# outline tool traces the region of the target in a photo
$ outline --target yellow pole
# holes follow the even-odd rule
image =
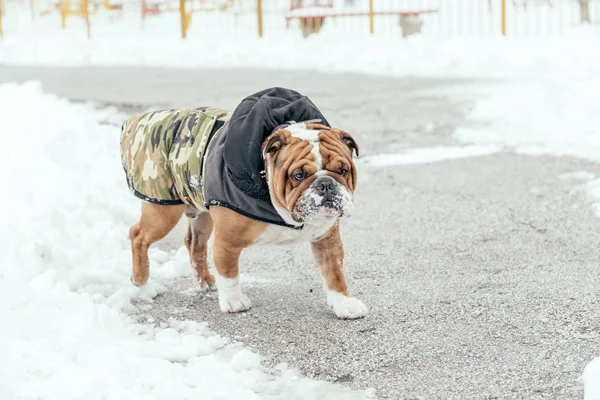
[[[369,18],[370,30],[370,34],[374,34],[374,2],[373,0],[369,0]]]
[[[180,6],[181,26],[181,33],[182,39],[185,39],[187,34],[187,27],[186,25],[187,21],[185,7],[185,0],[180,0],[179,2]]]
[[[501,0],[501,25],[502,35],[505,36],[506,36],[506,0]]]
[[[31,19],[34,20],[35,14],[34,0],[30,0]]]
[[[88,0],[81,0],[81,11],[86,23],[87,34],[87,38],[90,39],[90,24],[89,17]]]
[[[62,0],[61,3],[61,23],[62,29],[66,29],[66,18],[67,14],[68,0]]]
[[[0,37],[3,37],[2,16],[3,18],[3,0],[0,0]]]
[[[262,0],[257,0],[256,5],[257,16],[258,32],[259,37],[262,38],[263,36],[263,17],[262,4]]]

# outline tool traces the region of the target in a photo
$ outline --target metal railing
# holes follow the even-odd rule
[[[245,39],[254,36],[270,38],[289,37],[333,36],[342,37],[373,35],[379,37],[404,37],[418,33],[426,37],[483,36],[545,36],[567,31],[585,22],[600,23],[600,0],[20,0],[24,2],[31,2],[32,16],[42,18],[56,12],[60,13],[62,27],[66,29],[68,17],[83,18],[89,38],[90,26],[101,13],[126,13],[141,16],[142,21],[157,19],[178,15],[175,19],[169,17],[169,24],[173,24],[173,29],[179,29],[181,38],[200,35],[204,37],[229,35]],[[46,12],[34,12],[34,1],[39,4],[47,2]],[[0,36],[2,32],[2,17],[7,18],[5,8],[0,0]]]
[[[582,21],[593,22],[600,22],[600,0],[369,0],[337,1],[321,0],[318,7],[310,6],[313,0],[304,0],[300,8],[286,7],[286,2],[275,0],[257,0],[270,6],[263,5],[265,25],[262,30],[265,36],[280,34],[284,31],[280,22],[275,20],[283,14],[287,20],[287,30],[291,27],[301,30],[304,36],[319,34],[326,30],[347,34],[374,34],[382,36],[407,36],[418,32],[426,36],[448,37],[453,36],[486,36],[503,34],[510,36],[535,36],[561,33],[580,25]]]

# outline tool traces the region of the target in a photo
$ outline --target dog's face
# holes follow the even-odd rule
[[[357,172],[353,160],[353,150],[358,156],[358,146],[352,137],[344,131],[319,124],[296,123],[276,130],[264,141],[262,152],[266,167],[266,177],[269,184],[270,195],[273,205],[284,221],[292,225],[318,223],[324,219],[343,217],[351,214],[353,206],[354,192],[357,182]]]

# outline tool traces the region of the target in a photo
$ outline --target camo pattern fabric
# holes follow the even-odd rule
[[[217,132],[211,137],[216,137],[222,128],[222,123],[229,121],[232,111],[208,107],[195,109],[172,109],[146,113],[133,116],[123,123],[121,138],[121,154],[123,167],[125,171],[129,188],[136,196],[148,202],[165,205],[184,204],[192,205],[200,210],[204,209],[202,169],[212,130],[217,120],[221,122]]]

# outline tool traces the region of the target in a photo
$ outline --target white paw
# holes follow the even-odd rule
[[[219,302],[220,308],[222,312],[240,312],[249,310],[251,307],[251,303],[248,297],[241,293],[237,295],[233,296],[224,296],[219,292]]]
[[[361,301],[353,297],[348,297],[336,292],[328,291],[327,294],[327,301],[329,305],[338,318],[343,319],[354,319],[363,317],[368,314],[368,309]]]
[[[245,311],[251,308],[251,303],[248,297],[243,294],[239,283],[239,276],[232,279],[223,277],[217,274],[217,284],[219,305],[222,312],[240,312]]]

